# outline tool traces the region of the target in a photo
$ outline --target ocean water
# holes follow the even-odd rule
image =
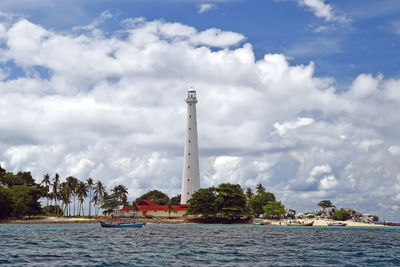
[[[0,226],[0,266],[200,266],[204,265],[211,266],[400,266],[400,228],[396,227],[391,228],[309,227],[300,228],[247,225],[169,225],[149,224],[141,228],[113,229],[105,229],[96,224],[68,224],[4,225]]]

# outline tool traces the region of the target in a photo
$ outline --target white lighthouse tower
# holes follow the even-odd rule
[[[192,194],[200,188],[199,164],[198,153],[198,142],[197,129],[196,106],[197,100],[196,95],[196,91],[192,89],[188,90],[188,95],[185,100],[187,104],[187,117],[186,136],[184,154],[184,160],[182,181],[181,204],[186,204],[188,199],[190,199]]]

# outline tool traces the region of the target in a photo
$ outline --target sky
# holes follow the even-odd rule
[[[152,189],[158,189],[173,197],[180,192],[185,134],[186,94],[191,85],[196,89],[199,101],[197,105],[201,187],[216,186],[223,182],[238,183],[244,188],[254,188],[260,182],[289,208],[302,212],[317,210],[318,201],[329,198],[337,207],[349,207],[390,220],[400,220],[400,70],[400,2],[396,0],[220,0],[208,1],[186,0],[84,0],[66,1],[2,0],[0,7],[0,164],[9,171],[31,171],[38,183],[47,172],[52,176],[57,172],[64,179],[70,174],[84,181],[89,177],[103,181],[108,189],[121,183],[128,186],[130,201]]]

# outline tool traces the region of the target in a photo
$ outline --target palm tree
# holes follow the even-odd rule
[[[77,193],[78,185],[79,182],[78,179],[72,176],[70,176],[66,178],[67,183],[71,191],[71,195],[73,196],[74,200],[74,208],[73,213],[74,217],[76,214],[75,203]]]
[[[94,189],[94,196],[96,200],[97,209],[96,214],[97,217],[99,206],[103,198],[106,193],[106,189],[102,182],[101,181],[97,181],[96,185]]]
[[[261,183],[259,183],[258,185],[257,183],[256,190],[257,194],[259,194],[263,192],[265,192],[265,188],[263,187]]]
[[[246,192],[246,196],[248,200],[249,199],[253,197],[254,195],[254,194],[251,188],[247,188]]]
[[[169,216],[168,217],[170,218],[170,214],[171,212],[175,212],[175,207],[173,206],[171,201],[169,201],[168,206],[168,214]]]
[[[96,195],[94,195],[94,197],[92,199],[94,206],[96,217],[98,213],[98,211],[97,207],[99,201],[99,197]]]
[[[68,185],[66,182],[62,182],[60,186],[60,191],[59,196],[60,194],[60,199],[62,202],[62,209],[64,216],[68,216],[69,214],[68,205],[70,202],[70,190]]]
[[[89,218],[91,215],[91,210],[92,196],[91,192],[93,188],[94,183],[92,178],[88,178],[86,181],[87,186],[89,191]]]
[[[63,208],[64,214],[68,215],[66,216],[71,216],[71,211],[70,207],[71,201],[71,189],[68,184],[67,182],[63,182],[61,185],[60,195],[63,202]]]
[[[46,174],[45,174],[43,179],[41,183],[45,185],[46,191],[46,198],[47,206],[49,206],[49,186],[51,185],[50,176],[48,173]]]
[[[56,173],[53,179],[53,187],[52,198],[54,199],[55,203],[56,211],[57,215],[59,215],[58,204],[57,200],[58,200],[59,191],[59,187],[60,181],[59,175],[60,174]]]
[[[78,203],[78,213],[79,217],[81,209],[84,216],[83,203],[84,201],[87,196],[88,189],[86,184],[83,182],[78,182],[77,190],[77,194],[79,202]]]
[[[122,185],[116,185],[112,190],[113,193],[117,200],[119,200],[122,205],[126,205],[127,204],[127,200],[128,190],[126,186]]]

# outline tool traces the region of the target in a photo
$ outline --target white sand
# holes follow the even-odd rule
[[[347,224],[346,228],[347,226],[358,227],[384,227],[384,225],[378,225],[371,223],[362,223],[349,221],[345,221],[343,222]],[[314,221],[314,226],[327,226],[329,221],[331,220],[318,220],[308,219],[304,222],[309,222]],[[267,223],[269,223],[272,225],[284,225],[286,224],[286,220],[274,220],[267,219],[263,220]],[[299,221],[303,221],[305,220],[302,220]]]

